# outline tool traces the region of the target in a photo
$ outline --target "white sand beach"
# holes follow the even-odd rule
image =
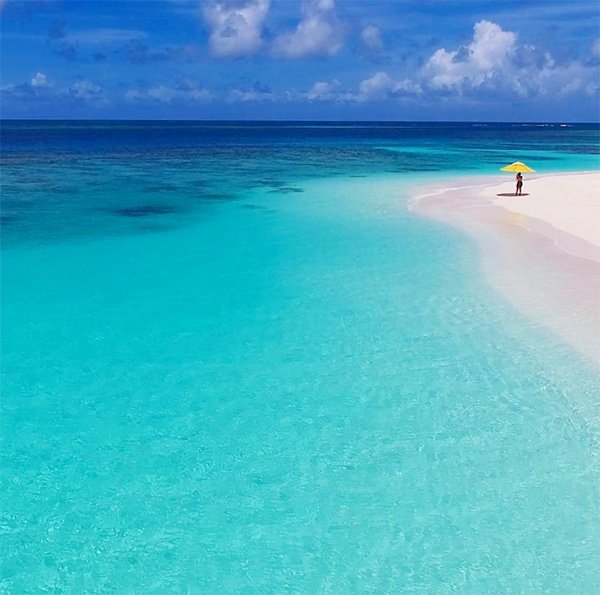
[[[515,197],[513,176],[491,176],[462,179],[449,187],[430,188],[416,200],[412,208],[417,214],[458,227],[475,239],[480,249],[483,272],[492,286],[529,318],[542,324],[600,367],[600,171],[557,174],[530,174],[525,177],[522,196]]]
[[[514,197],[515,182],[511,181],[503,182],[497,185],[487,186],[482,191],[482,196],[491,198],[494,205],[553,227],[556,232],[553,236],[560,247],[577,255],[590,257],[600,260],[600,172],[553,175],[531,175],[525,182],[522,196]],[[547,228],[547,233],[553,233],[551,229]]]

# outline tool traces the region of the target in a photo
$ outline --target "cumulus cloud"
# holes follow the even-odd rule
[[[336,98],[335,88],[340,84],[336,81],[332,83],[318,80],[306,94],[306,98],[310,101],[328,101]]]
[[[46,75],[40,72],[38,72],[31,80],[30,85],[35,88],[40,87],[44,87],[48,85],[48,81]]]
[[[517,36],[513,33],[504,31],[496,24],[485,20],[475,24],[473,40],[469,45],[458,50],[448,51],[442,48],[437,50],[430,58],[427,63],[424,71],[431,87],[435,89],[448,88],[459,90],[466,86],[471,87],[478,87],[497,76],[504,74],[510,69],[511,59],[515,52]]]
[[[338,80],[334,80],[330,82],[322,81],[318,81],[307,91],[299,91],[295,89],[274,92],[268,87],[257,83],[252,88],[246,89],[234,88],[228,94],[226,99],[230,102],[273,102],[284,103],[288,102],[323,101],[340,101],[343,96],[335,91],[339,84]]]
[[[280,96],[272,91],[270,87],[257,80],[251,87],[231,89],[226,96],[226,100],[231,103],[242,102],[271,102],[281,100]]]
[[[367,25],[361,32],[361,40],[366,50],[371,53],[380,53],[383,49],[383,43],[379,27],[372,25]]]
[[[475,24],[472,42],[456,50],[437,49],[428,60],[421,73],[423,85],[431,92],[442,91],[451,92],[461,95],[475,95],[487,91],[515,93],[523,98],[550,94],[567,95],[579,91],[592,94],[598,90],[598,69],[575,61],[559,64],[549,54],[530,45],[519,45],[516,34],[502,29],[498,24],[483,20]]]
[[[233,103],[240,102],[244,103],[249,102],[269,102],[278,100],[278,96],[270,91],[263,91],[255,89],[234,89],[229,92],[227,99],[228,101]]]
[[[275,39],[273,47],[274,54],[290,58],[300,58],[305,56],[326,55],[331,56],[337,54],[343,45],[343,28],[337,17],[335,10],[334,0],[311,0],[302,4],[302,18],[295,30],[281,35]]]
[[[242,4],[228,0],[210,1],[203,6],[203,14],[204,18],[211,28],[209,43],[212,54],[218,57],[238,57],[252,54],[259,50],[262,44],[262,27],[270,6],[270,0],[251,0]]]
[[[85,79],[78,80],[68,85],[60,85],[48,79],[47,75],[41,72],[37,72],[28,83],[12,84],[2,86],[2,97],[9,100],[24,100],[37,104],[56,100],[73,102],[77,104],[86,104],[98,106],[107,105],[107,99],[103,88],[92,81]]]
[[[390,99],[400,99],[404,97],[413,97],[423,93],[420,85],[407,79],[396,79],[384,72],[377,72],[372,76],[360,82],[357,87],[344,88],[338,79],[327,81],[317,81],[307,90],[292,89],[283,91],[260,90],[256,88],[248,90],[235,89],[229,93],[228,101],[256,102],[273,101],[282,103],[291,102],[327,102],[343,104],[360,103]]]
[[[567,97],[574,93],[597,94],[599,86],[599,62],[558,61],[541,48],[520,44],[516,34],[502,29],[498,24],[486,20],[474,24],[472,39],[463,46],[454,49],[440,48],[431,54],[424,67],[409,78],[391,70],[380,70],[358,80],[355,84],[345,85],[334,79],[319,79],[304,89],[273,90],[259,83],[246,87],[237,87],[224,92],[221,98],[228,102],[271,102],[286,103],[301,102],[362,103],[389,101],[415,101],[434,102],[444,95],[453,97],[464,96],[471,102],[488,98],[504,100],[515,95],[525,98],[548,96]],[[215,97],[202,87],[169,87],[160,85],[142,90],[132,90],[127,93],[128,100],[141,100],[168,103],[179,101],[209,101]],[[310,45],[299,32],[300,26],[287,37],[277,38],[276,43],[296,44],[293,53],[289,45],[279,46],[288,48],[288,57],[296,57],[311,47],[309,54],[320,47],[314,37]],[[304,5],[305,16],[329,14],[334,10],[333,0],[318,0]],[[366,27],[363,32],[373,48],[379,47],[380,33],[375,27],[365,33]]]
[[[67,89],[67,93],[72,97],[88,101],[92,101],[100,99],[102,97],[103,91],[100,86],[88,80],[83,80],[76,82]]]
[[[384,100],[393,97],[398,98],[403,96],[418,95],[423,91],[419,84],[408,79],[395,79],[385,72],[379,71],[369,78],[362,81],[358,87],[358,92],[352,96],[353,101],[361,102]]]
[[[390,92],[393,86],[393,81],[387,73],[383,72],[378,72],[368,79],[363,80],[359,85],[359,95],[363,100],[374,99],[381,99]]]
[[[148,102],[170,104],[175,102],[204,103],[211,101],[214,97],[210,91],[204,88],[195,81],[186,80],[173,87],[163,85],[159,85],[142,89],[130,89],[124,93],[125,99],[130,102]]]
[[[542,68],[529,73],[529,76],[517,79],[517,83],[523,88],[522,94],[529,96],[542,95],[567,96],[577,92],[582,92],[588,95],[597,94],[600,87],[600,77],[597,68],[590,67],[576,61],[561,65],[557,65],[549,55],[548,60]]]

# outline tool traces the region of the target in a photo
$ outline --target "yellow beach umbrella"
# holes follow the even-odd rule
[[[531,173],[535,172],[535,170],[529,167],[521,162],[515,162],[511,164],[500,169],[502,171],[512,172]]]

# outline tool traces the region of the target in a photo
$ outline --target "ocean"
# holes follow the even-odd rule
[[[421,123],[3,121],[1,125],[2,243],[2,478],[0,517],[2,552],[1,593],[545,593],[597,593],[600,523],[598,372],[584,358],[541,325],[525,317],[485,282],[476,243],[457,230],[418,216],[406,207],[422,186],[471,175],[496,174],[502,165],[521,159],[541,173],[600,169],[598,125]]]

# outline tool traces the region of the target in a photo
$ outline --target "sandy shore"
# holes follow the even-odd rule
[[[417,198],[412,208],[417,214],[458,227],[476,239],[481,251],[483,270],[490,283],[528,317],[542,324],[600,367],[600,171],[562,174],[526,175],[522,197],[515,197],[513,176],[505,175],[468,178],[456,181],[449,187],[430,188]]]
[[[494,204],[514,213],[536,220],[555,229],[546,228],[546,233],[552,234],[561,248],[581,256],[593,258],[600,261],[600,172],[551,175],[532,177],[524,183],[523,196],[514,197],[515,184],[511,181],[485,187],[480,195],[491,199]],[[532,227],[536,222],[530,221]]]

